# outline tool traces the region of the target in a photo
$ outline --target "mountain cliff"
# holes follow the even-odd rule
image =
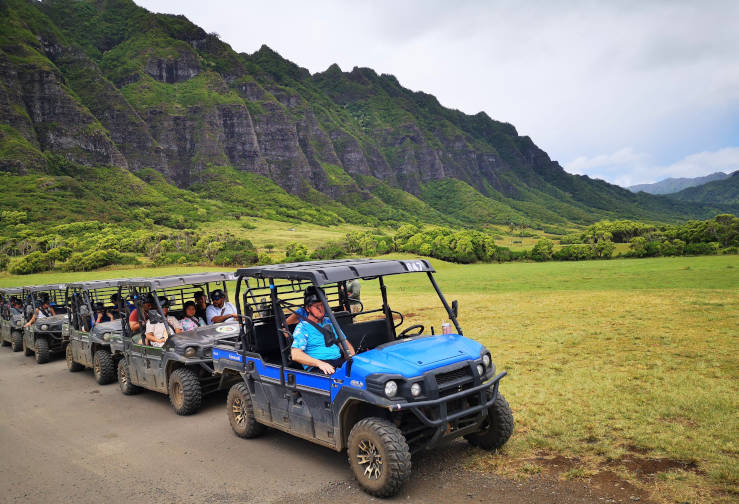
[[[320,222],[420,221],[472,226],[490,223],[524,223],[532,226],[583,224],[606,218],[637,218],[669,220],[709,216],[721,208],[631,192],[599,180],[569,174],[511,125],[493,120],[483,112],[471,116],[443,107],[433,96],[403,88],[395,77],[359,67],[345,73],[336,65],[314,75],[264,46],[253,54],[237,53],[216,35],[207,33],[182,16],[151,13],[128,0],[1,0],[0,5],[0,170],[6,171],[7,188],[18,184],[18,177],[53,176],[53,183],[90,187],[83,167],[97,167],[149,183],[156,178],[159,197],[187,194],[193,205],[207,206],[198,199],[228,203],[228,212],[295,218]]]

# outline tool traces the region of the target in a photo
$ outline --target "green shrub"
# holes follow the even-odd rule
[[[250,249],[244,248],[237,250],[223,250],[218,253],[213,260],[214,264],[221,266],[237,266],[254,264],[258,261],[258,256],[255,249],[253,247]]]
[[[6,254],[2,253],[1,255],[0,253],[0,271],[5,270],[6,270],[9,264],[10,260],[9,256]]]
[[[311,259],[316,259],[325,260],[342,258],[346,255],[346,251],[340,243],[334,242],[329,242],[315,249],[311,255]]]
[[[531,251],[531,258],[536,261],[548,261],[552,259],[553,249],[554,244],[551,240],[547,239],[540,239],[536,244]]]
[[[12,274],[22,275],[46,271],[49,269],[49,262],[45,254],[39,251],[34,251],[27,255],[19,258],[11,262],[8,271]]]
[[[289,263],[290,262],[302,262],[308,260],[308,252],[307,248],[303,245],[299,243],[295,242],[290,242],[286,247],[285,258],[283,262]]]
[[[702,242],[700,243],[690,243],[686,245],[685,251],[686,255],[714,255],[718,254],[721,245],[717,242],[712,242],[706,243]]]
[[[572,261],[595,259],[593,248],[588,244],[572,244],[564,247],[554,253],[553,258],[557,260]]]

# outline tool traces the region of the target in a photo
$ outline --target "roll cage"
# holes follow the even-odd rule
[[[113,309],[120,317],[121,311],[121,303],[113,304],[110,300],[113,295],[119,293],[119,283],[124,279],[113,279],[109,280],[101,280],[82,282],[76,282],[67,284],[67,298],[69,301],[69,317],[71,326],[77,330],[86,331],[90,331],[95,324],[96,315],[95,306],[96,303],[103,303],[106,310]]]
[[[28,286],[23,288],[22,293],[24,305],[24,320],[27,322],[32,318],[35,310],[41,303],[41,299],[47,296],[54,309],[57,314],[63,314],[67,312],[67,291],[66,284],[46,284],[48,285]]]
[[[403,322],[403,315],[392,310],[389,306],[384,276],[412,273],[426,273],[458,333],[463,334],[457,319],[456,301],[449,306],[433,276],[435,269],[425,260],[397,260],[347,259],[271,265],[237,269],[236,299],[237,311],[246,317],[240,318],[242,351],[261,355],[266,360],[279,363],[283,368],[292,367],[290,356],[291,332],[285,312],[295,313],[302,304],[304,289],[311,284],[320,287],[318,294],[324,305],[326,314],[336,331],[338,340],[324,333],[326,345],[337,343],[347,363],[347,374],[351,374],[351,359],[347,344],[347,331],[355,340],[355,350],[363,350],[362,343],[369,337],[368,348],[394,341],[398,336],[396,330]],[[349,300],[346,294],[346,283],[354,279],[367,280],[378,279],[382,303],[380,308],[366,311],[362,305],[360,312],[351,313]],[[353,325],[354,319],[358,316],[381,312],[382,318]],[[401,321],[396,325],[394,315]]]
[[[165,318],[158,296],[166,296],[170,303],[170,315],[179,314],[183,311],[185,302],[193,299],[196,292],[203,291],[209,299],[210,292],[218,288],[222,289],[228,298],[228,283],[235,280],[234,274],[230,272],[210,272],[204,273],[165,276],[156,278],[142,278],[122,280],[118,282],[119,301],[121,305],[121,322],[124,333],[130,337],[134,335],[129,323],[129,317],[134,308],[137,309],[137,317],[142,330],[145,325],[146,320],[143,310],[143,303],[149,294],[153,295],[154,307],[159,313],[163,321]],[[164,324],[169,336],[174,335],[174,330],[168,324]],[[146,344],[142,337],[142,344]]]
[[[22,296],[23,289],[19,287],[13,288],[6,288],[0,289],[0,297],[2,300],[0,303],[0,315],[3,319],[8,320],[11,318],[10,309],[12,305],[11,302],[12,297],[18,297]]]

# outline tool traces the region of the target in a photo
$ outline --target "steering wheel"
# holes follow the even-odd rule
[[[410,335],[413,336],[419,335],[423,333],[425,328],[422,324],[416,324],[411,326],[410,326],[405,329],[399,334],[398,333],[397,338],[402,338],[408,335],[409,332],[415,329],[419,330],[418,331],[417,333]]]

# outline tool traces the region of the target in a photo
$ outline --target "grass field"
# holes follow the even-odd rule
[[[597,483],[601,474],[608,472],[659,502],[735,502],[739,496],[739,262],[738,256],[715,256],[575,262],[484,264],[461,266],[434,261],[440,286],[448,299],[460,300],[460,321],[466,334],[491,348],[497,367],[508,371],[501,388],[513,408],[517,426],[513,437],[500,454],[477,452],[467,463],[471,467],[522,479],[544,471],[565,479],[582,478]],[[388,278],[391,307],[406,314],[407,324],[424,323],[439,328],[444,316],[430,295],[424,274]],[[0,286],[69,281],[74,279],[169,274],[207,268],[174,268],[109,270],[86,273],[54,273],[20,277],[0,276]],[[368,281],[362,291],[364,304],[371,306],[379,302]]]

